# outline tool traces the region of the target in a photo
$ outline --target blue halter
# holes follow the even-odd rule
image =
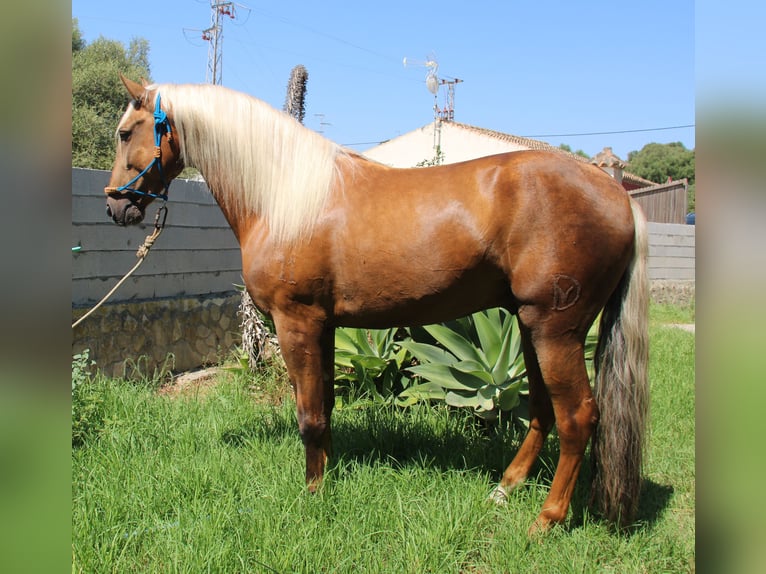
[[[120,193],[126,191],[150,197],[164,201],[168,200],[168,191],[170,183],[165,181],[161,163],[161,139],[164,134],[171,135],[171,128],[167,115],[161,108],[161,98],[158,91],[156,98],[154,116],[154,131],[155,147],[154,158],[148,166],[136,176],[124,185],[114,188],[106,187],[105,194]],[[138,180],[148,172],[156,163],[162,183],[164,192],[159,194],[144,191],[131,187]]]

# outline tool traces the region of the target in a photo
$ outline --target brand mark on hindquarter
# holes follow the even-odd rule
[[[570,276],[561,274],[554,275],[553,286],[553,310],[564,310],[573,306],[579,300],[581,288],[579,281]]]

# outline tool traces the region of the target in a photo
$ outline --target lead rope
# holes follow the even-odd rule
[[[147,236],[143,243],[137,250],[136,255],[139,260],[98,303],[71,325],[73,329],[88,317],[107,301],[116,291],[138,268],[143,262],[152,247],[164,228],[167,215],[167,206],[164,205],[159,208],[155,217],[154,230],[151,234]]]

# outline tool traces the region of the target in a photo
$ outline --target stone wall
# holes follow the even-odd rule
[[[179,372],[219,362],[241,339],[237,312],[241,295],[236,292],[213,295],[106,304],[80,324],[73,332],[73,354],[89,348],[91,359],[95,360],[99,370],[107,376],[118,377],[126,376],[131,377],[149,376],[164,369]],[[84,308],[73,308],[73,322],[88,310]]]
[[[665,304],[671,304],[686,307],[695,305],[695,281],[689,281],[653,280],[651,283],[651,300],[656,303]]]

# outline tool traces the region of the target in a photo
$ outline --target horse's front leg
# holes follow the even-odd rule
[[[306,460],[306,480],[309,491],[315,492],[322,480],[327,459],[331,454],[331,415],[334,404],[334,330],[313,318],[274,313],[274,320],[281,351],[287,367],[289,377],[295,389],[299,430],[305,448]]]

